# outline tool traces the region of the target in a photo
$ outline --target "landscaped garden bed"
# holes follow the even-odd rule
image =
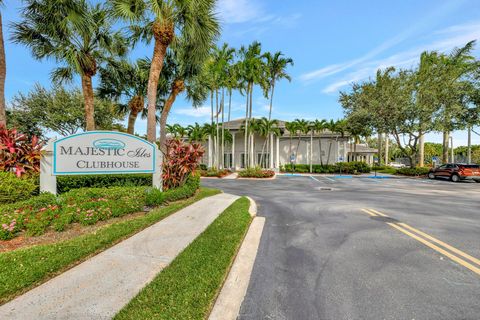
[[[248,168],[239,172],[238,173],[238,177],[241,178],[256,178],[261,179],[272,178],[275,176],[275,172],[272,170],[267,170],[256,167],[254,168]]]
[[[232,173],[230,170],[224,169],[208,169],[206,170],[200,170],[200,175],[203,177],[211,177],[222,178]]]
[[[217,194],[221,191],[210,189],[202,189],[198,192],[194,188],[187,187],[173,190],[164,198],[173,201],[147,212],[141,212],[119,218],[114,218],[112,222],[109,220],[98,223],[102,226],[93,225],[85,226],[76,223],[67,233],[61,232],[49,231],[50,236],[67,234],[67,239],[60,237],[57,242],[45,234],[39,242],[32,241],[25,244],[33,243],[37,245],[0,253],[0,295],[0,304],[5,302],[60,273],[132,235],[161,220],[171,214],[203,198]],[[187,194],[195,196],[186,199]],[[15,241],[21,237],[10,240]],[[75,232],[69,233],[74,228]]]

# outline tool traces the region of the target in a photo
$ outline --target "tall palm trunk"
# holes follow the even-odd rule
[[[217,168],[219,168],[221,166],[220,161],[220,150],[219,143],[220,145],[219,132],[219,116],[220,110],[218,98],[218,89],[215,90],[216,110],[216,133],[215,148],[217,151],[216,158]]]
[[[467,156],[467,164],[471,164],[472,160],[472,150],[471,139],[472,127],[470,124],[468,127],[468,136]]]
[[[383,139],[382,133],[379,132],[378,135],[377,140],[378,138],[378,163],[381,164],[383,162],[382,157]]]
[[[249,112],[249,118],[250,122],[252,120],[253,102],[253,82],[251,85],[250,93]],[[255,155],[254,136],[254,132],[252,132],[252,137],[251,160],[251,165],[254,166],[255,166]]]
[[[185,90],[185,85],[183,79],[176,79],[173,84],[169,96],[165,102],[164,106],[161,113],[160,120],[160,151],[165,154],[166,152],[166,125],[168,116],[171,109],[176,98],[181,92]]]
[[[214,107],[213,94],[213,90],[210,91],[211,110],[211,127],[213,130],[214,124]],[[212,166],[215,166],[214,160],[216,156],[215,155],[214,143],[212,134],[210,132],[211,146],[212,150],[211,151],[211,156],[212,158],[210,162],[211,162]]]
[[[319,151],[320,165],[323,166],[323,159],[322,152],[321,133],[319,133]]]
[[[327,155],[327,159],[326,163],[327,167],[329,164],[331,153],[332,145],[332,141],[330,138],[329,143],[329,147]]]
[[[132,134],[134,134],[135,123],[139,113],[143,110],[144,104],[144,98],[141,96],[134,96],[129,102],[130,113],[129,114],[128,120],[127,133]]]
[[[6,126],[6,120],[5,95],[4,95],[6,75],[6,66],[5,51],[4,46],[3,33],[2,16],[0,11],[0,126]]]
[[[232,121],[231,120],[231,112],[232,96],[232,89],[229,89],[229,102],[228,117],[228,122]]]
[[[152,29],[155,40],[154,43],[154,49],[150,69],[147,90],[147,106],[148,110],[147,117],[147,140],[154,143],[156,139],[156,115],[157,93],[159,78],[162,70],[167,48],[173,40],[174,36],[174,24],[170,22],[163,23],[157,20],[153,24]],[[165,131],[162,129],[161,134]],[[165,119],[165,126],[166,124],[166,117]]]
[[[275,86],[275,81],[273,81],[272,84],[271,93],[270,102],[269,115],[268,119],[270,122],[272,113],[273,105],[273,98]]]
[[[86,126],[86,131],[91,131],[95,130],[94,107],[94,95],[92,83],[92,76],[87,73],[82,75],[82,87],[84,98]]]
[[[443,134],[443,139],[442,148],[443,146],[442,155],[442,163],[448,163],[449,159],[448,150],[449,152],[449,133],[448,131],[444,131]]]
[[[247,87],[246,98],[246,107],[245,120],[244,131],[245,129],[244,136],[244,167],[248,168],[249,167],[248,156],[249,152],[248,143],[248,124],[249,104],[249,93],[248,95],[249,90],[249,86]]]
[[[385,135],[385,165],[388,165],[389,163],[389,136],[387,132]]]
[[[221,143],[222,147],[221,158],[222,170],[225,166],[225,136],[224,117],[224,113],[225,115],[224,108],[224,90],[222,87],[221,109],[222,114],[221,118],[222,128],[222,136]]]

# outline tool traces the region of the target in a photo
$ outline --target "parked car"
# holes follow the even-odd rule
[[[395,168],[397,169],[406,167],[406,165],[402,163],[396,162],[392,162],[388,164],[390,167]]]
[[[454,164],[445,164],[438,167],[433,168],[429,171],[428,176],[431,179],[440,178],[449,179],[454,182],[458,182],[462,180],[473,180],[478,183],[480,183],[480,165]]]

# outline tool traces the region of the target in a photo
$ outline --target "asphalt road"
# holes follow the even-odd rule
[[[202,180],[203,185],[222,189],[229,193],[252,196],[259,206],[258,215],[266,217],[266,223],[248,291],[241,308],[239,320],[279,319],[301,320],[306,319],[449,319],[480,319],[480,229],[480,184],[408,179],[383,179],[331,177],[321,176],[312,177],[280,176],[276,180],[264,181],[240,180]]]

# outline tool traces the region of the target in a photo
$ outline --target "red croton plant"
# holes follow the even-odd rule
[[[14,172],[18,177],[27,172],[40,172],[40,161],[42,144],[37,137],[34,136],[30,139],[27,135],[19,133],[16,129],[8,129],[2,126],[0,128],[0,171]]]
[[[198,166],[200,160],[204,153],[203,147],[199,144],[188,144],[176,139],[171,139],[166,141],[166,149],[167,151],[164,157],[163,170],[163,184],[164,190],[166,190],[183,185],[190,174],[195,172]]]

